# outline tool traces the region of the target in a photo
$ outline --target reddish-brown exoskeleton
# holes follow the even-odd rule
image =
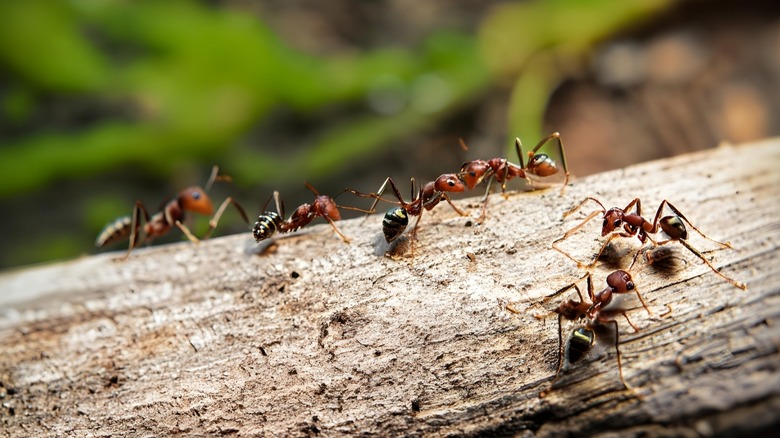
[[[591,273],[587,274],[579,280],[587,279],[588,300],[586,300],[576,282],[565,287],[546,297],[544,302],[574,288],[579,296],[579,301],[568,299],[551,312],[558,315],[559,356],[556,374],[549,388],[541,393],[543,397],[552,390],[560,375],[564,357],[569,364],[574,364],[584,357],[590,350],[596,341],[596,331],[597,326],[613,325],[615,333],[615,347],[620,380],[627,390],[631,388],[625,380],[622,371],[622,365],[619,347],[619,326],[614,317],[618,315],[623,315],[630,326],[636,331],[638,330],[628,317],[625,310],[615,309],[605,309],[612,301],[614,295],[619,294],[635,293],[648,313],[652,314],[639,292],[636,288],[630,273],[622,270],[617,270],[608,275],[606,281],[607,287],[598,292],[594,292]],[[573,330],[563,352],[562,318],[571,321],[585,319],[585,324]],[[549,315],[536,316],[541,319]]]
[[[421,217],[425,210],[431,210],[444,199],[460,216],[467,215],[453,204],[446,192],[462,192],[466,189],[463,183],[456,174],[445,174],[440,176],[434,181],[428,183],[416,190],[414,177],[411,180],[412,200],[408,202],[404,201],[400,192],[392,179],[388,176],[377,193],[364,194],[350,189],[353,194],[364,197],[372,197],[376,199],[371,207],[372,211],[380,200],[389,203],[398,205],[398,207],[391,208],[385,215],[383,222],[383,232],[386,241],[390,243],[399,237],[407,227],[410,216],[418,216],[412,231],[412,239],[416,239],[416,234]],[[383,193],[389,183],[398,201],[393,201],[382,198]]]
[[[369,213],[374,210],[366,210],[358,208],[338,205],[332,197],[319,194],[315,188],[306,182],[305,186],[315,194],[315,199],[311,204],[305,203],[297,207],[289,219],[284,220],[284,205],[280,202],[279,193],[275,191],[273,195],[275,201],[277,212],[265,211],[259,215],[258,219],[253,228],[253,235],[257,242],[270,238],[277,232],[282,233],[292,232],[306,226],[316,217],[322,217],[328,222],[345,243],[350,243],[350,239],[345,236],[337,227],[334,222],[341,219],[339,208]]]
[[[127,258],[133,249],[140,244],[151,242],[154,238],[163,236],[170,232],[174,226],[178,227],[189,240],[195,243],[200,242],[183,222],[187,211],[209,216],[214,212],[212,202],[207,192],[215,181],[230,181],[230,176],[220,175],[218,166],[214,166],[205,190],[197,186],[189,187],[183,190],[173,199],[164,204],[161,210],[150,217],[142,201],[137,201],[131,217],[123,217],[116,220],[104,228],[98,236],[95,243],[96,247],[104,247],[112,243],[129,238],[129,249],[123,258]],[[248,218],[242,207],[234,201],[232,197],[228,197],[223,202],[217,212],[209,222],[209,230],[203,238],[208,238],[216,227],[221,217],[228,205],[233,204],[244,220],[248,223]],[[143,237],[141,231],[141,213],[145,222],[143,229]]]
[[[547,177],[558,173],[558,166],[552,158],[545,154],[536,154],[539,149],[552,140],[557,140],[558,146],[565,177],[561,190],[562,194],[569,180],[569,173],[566,162],[564,147],[559,133],[555,132],[539,142],[528,154],[528,162],[524,163],[522,144],[519,138],[516,138],[515,146],[520,164],[511,163],[505,158],[493,158],[487,161],[477,159],[463,164],[458,175],[463,181],[468,189],[472,190],[483,181],[487,180],[487,187],[479,222],[483,220],[485,216],[489,192],[492,181],[495,180],[501,184],[503,195],[506,190],[506,182],[514,178],[524,178],[531,184],[535,183],[530,177]]]
[[[552,247],[568,258],[576,262],[581,269],[585,265],[557,246],[559,243],[568,238],[600,213],[603,217],[602,230],[602,237],[609,235],[607,241],[603,244],[592,263],[585,267],[590,270],[595,264],[609,243],[614,239],[620,237],[637,237],[643,245],[648,239],[655,247],[672,242],[678,242],[698,257],[719,276],[733,285],[741,289],[748,288],[745,284],[734,280],[721,273],[703,254],[688,243],[688,235],[685,223],[703,237],[725,248],[731,248],[730,244],[717,241],[708,237],[696,227],[673,205],[666,200],[662,201],[657,210],[652,222],[645,219],[641,212],[641,202],[639,198],[635,198],[624,208],[611,208],[607,210],[600,201],[592,197],[587,197],[575,207],[564,213],[564,218],[577,210],[588,201],[594,201],[601,208],[590,213],[582,222],[565,233],[564,236],[554,241]],[[649,234],[657,234],[660,230],[666,233],[669,239],[656,241]],[[661,217],[663,210],[667,206],[675,215]],[[647,263],[653,263],[651,252],[646,252]],[[644,248],[640,248],[634,257],[635,261]],[[635,206],[635,212],[631,211]]]

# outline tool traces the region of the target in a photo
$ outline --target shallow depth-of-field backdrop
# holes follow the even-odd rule
[[[212,194],[216,203],[233,194],[253,218],[274,190],[280,190],[288,211],[311,198],[304,181],[331,195],[348,186],[365,192],[376,190],[387,175],[402,183],[404,194],[411,175],[423,182],[457,170],[464,160],[508,156],[514,162],[513,139],[520,136],[527,148],[552,131],[562,132],[570,168],[576,176],[715,145],[722,141],[739,142],[780,134],[780,1],[643,0],[445,1],[276,0],[174,1],[3,0],[0,11],[0,268],[92,254],[95,235],[113,218],[129,214],[136,199],[153,210],[184,186],[204,184],[212,165],[218,164],[235,182],[215,185]],[[247,231],[235,211],[229,210],[215,235]],[[344,196],[339,203],[367,206],[366,200]],[[206,230],[205,217],[192,222],[197,234]],[[735,157],[735,165],[749,163],[750,157]],[[182,239],[175,231],[161,242]],[[470,146],[462,151],[458,138]]]

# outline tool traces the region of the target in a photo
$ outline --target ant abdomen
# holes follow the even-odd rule
[[[677,216],[667,216],[660,219],[659,223],[660,227],[670,238],[674,240],[687,239],[687,230],[681,218]]]
[[[398,207],[390,208],[385,215],[383,221],[383,233],[387,243],[389,243],[398,238],[403,232],[407,226],[409,221],[409,214],[402,208]]]
[[[253,235],[257,242],[270,238],[282,224],[282,219],[276,212],[268,211],[258,216],[258,218],[253,228]]]
[[[575,363],[582,359],[591,349],[595,341],[595,331],[585,327],[580,327],[572,331],[571,335],[567,344],[565,355],[568,362],[571,364]]]
[[[96,247],[101,248],[128,238],[131,233],[132,218],[128,216],[117,218],[117,219],[107,225],[100,233],[96,239],[95,244]]]

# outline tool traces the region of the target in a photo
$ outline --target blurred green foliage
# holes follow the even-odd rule
[[[121,1],[4,0],[0,5],[0,70],[3,80],[0,107],[5,126],[15,134],[3,139],[0,151],[0,200],[29,194],[62,180],[89,179],[133,163],[159,175],[169,175],[179,163],[213,162],[216,156],[244,186],[270,181],[281,186],[339,171],[344,163],[372,153],[411,133],[431,128],[447,116],[499,86],[513,89],[507,138],[519,136],[530,143],[542,137],[541,122],[545,102],[565,71],[561,66],[575,64],[598,41],[667,5],[672,0],[551,0],[498,5],[485,17],[478,36],[433,28],[418,47],[377,47],[360,52],[311,54],[292,49],[255,16],[191,1]],[[341,113],[300,140],[308,146],[281,154],[272,144],[248,144],[243,140],[249,131],[280,109],[304,118],[323,113]],[[67,126],[35,122],[36,116],[52,97],[74,103],[86,101],[103,111]],[[84,251],[83,241],[69,243],[65,235],[26,245],[26,252],[41,252],[37,258],[22,253],[4,264],[62,257]],[[105,222],[118,215],[104,199],[85,201],[88,224]],[[378,98],[379,109],[365,103]]]

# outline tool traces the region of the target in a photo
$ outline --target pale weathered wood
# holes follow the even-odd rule
[[[780,405],[780,265],[778,261],[780,141],[775,140],[739,147],[725,147],[613,171],[575,181],[561,197],[557,189],[492,198],[487,222],[478,226],[442,205],[423,219],[414,260],[385,258],[380,216],[341,222],[342,230],[355,240],[345,246],[326,224],[278,241],[276,246],[259,255],[250,233],[214,239],[197,246],[186,243],[137,250],[127,262],[112,261],[116,254],[104,254],[50,266],[36,267],[0,275],[0,383],[2,430],[6,435],[167,435],[171,434],[302,435],[356,433],[394,435],[610,433],[693,435],[752,432],[777,425]],[[574,264],[548,247],[577,221],[560,216],[587,195],[597,196],[608,206],[622,206],[638,195],[648,215],[666,197],[712,238],[732,242],[734,249],[706,253],[724,273],[749,284],[748,292],[730,286],[678,244],[666,269],[645,268],[634,279],[656,316],[650,317],[640,308],[629,313],[641,332],[621,326],[624,373],[636,393],[621,390],[612,345],[602,342],[584,362],[566,372],[559,387],[544,399],[538,396],[553,377],[558,353],[555,318],[537,321],[542,297],[582,276]],[[564,245],[585,260],[600,244],[598,219]],[[601,289],[607,272],[628,262],[624,259],[595,269],[596,284]],[[617,254],[639,247],[634,238],[613,245]],[[695,234],[690,241],[704,251],[718,248]],[[461,202],[477,214],[477,199]],[[664,318],[665,304],[674,310]],[[521,313],[506,310],[509,303]],[[625,303],[636,308],[636,298]]]

